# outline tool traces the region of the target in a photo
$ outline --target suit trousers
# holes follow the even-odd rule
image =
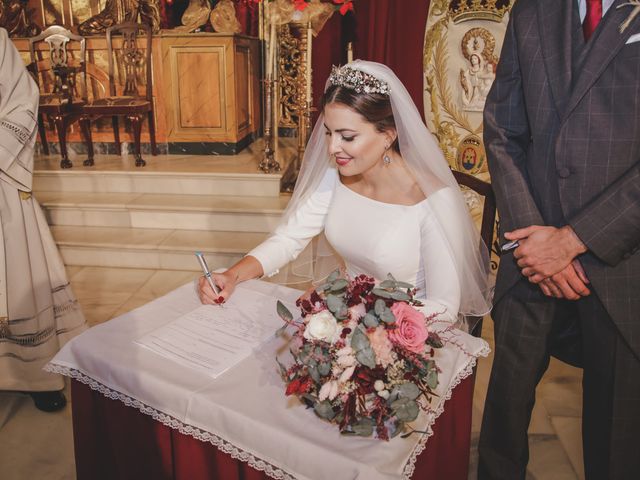
[[[495,353],[485,406],[479,445],[479,479],[524,479],[529,456],[527,432],[535,399],[535,389],[547,368],[551,354],[560,357],[568,352],[571,358],[580,358],[583,370],[583,414],[582,421],[585,474],[587,480],[618,479],[636,479],[640,469],[640,360],[628,346],[593,290],[590,296],[574,301],[553,299],[545,296],[538,287],[522,279],[497,302],[492,312],[495,334]]]

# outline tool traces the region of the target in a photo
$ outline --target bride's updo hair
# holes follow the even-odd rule
[[[325,92],[321,101],[320,110],[323,111],[326,106],[333,103],[343,104],[362,116],[366,121],[374,125],[379,132],[384,132],[390,129],[396,129],[390,98],[388,94],[358,92],[351,88],[340,85],[330,85]],[[395,152],[400,153],[397,137],[391,146]]]

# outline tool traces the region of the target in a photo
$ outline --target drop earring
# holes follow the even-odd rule
[[[383,164],[386,166],[390,165],[392,161],[392,160],[388,153],[389,148],[388,144],[386,147],[385,145],[385,152],[383,158]]]

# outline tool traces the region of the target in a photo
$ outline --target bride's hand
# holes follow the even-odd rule
[[[198,292],[200,300],[203,304],[220,304],[225,302],[229,298],[236,288],[238,277],[237,275],[227,270],[227,271],[220,273],[212,273],[212,281],[219,287],[220,291],[219,295],[216,295],[209,284],[208,280],[203,275],[199,279]]]

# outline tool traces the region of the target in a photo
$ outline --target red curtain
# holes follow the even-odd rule
[[[386,64],[394,71],[406,87],[423,117],[423,51],[425,30],[430,0],[354,0],[354,38],[354,58],[374,61]]]

